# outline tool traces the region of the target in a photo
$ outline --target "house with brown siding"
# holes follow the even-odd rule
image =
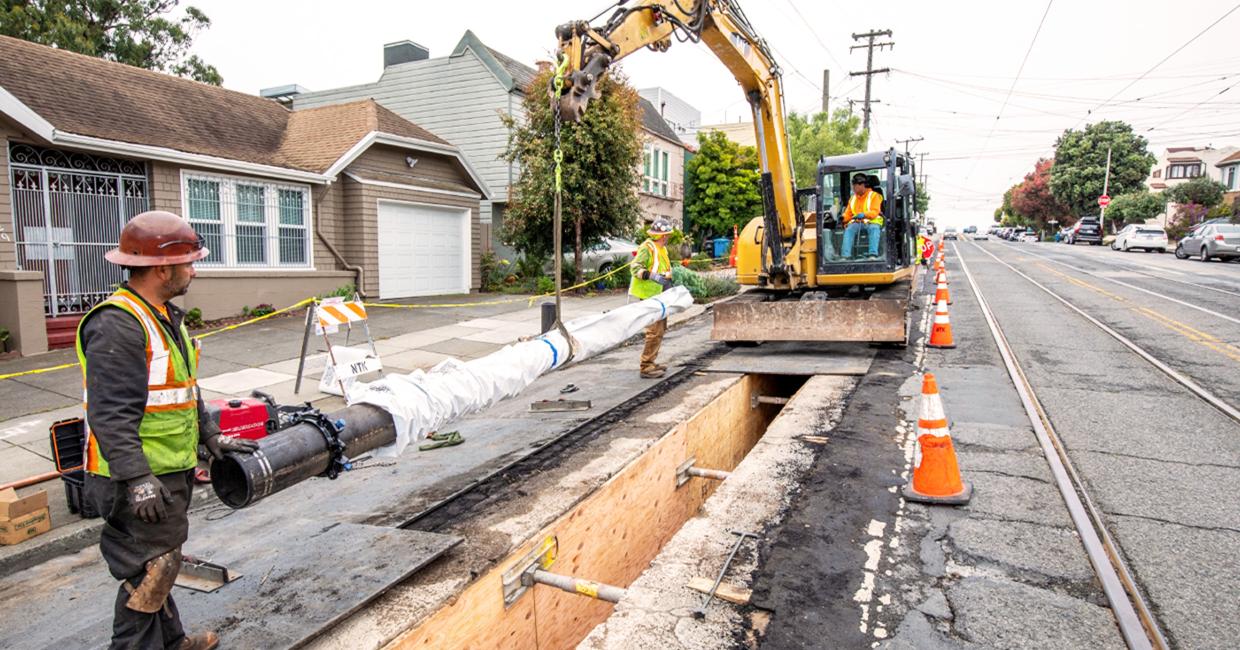
[[[72,343],[75,322],[123,280],[122,271],[102,260],[128,218],[148,209],[169,210],[189,220],[212,253],[196,266],[199,275],[183,306],[200,308],[207,319],[236,314],[246,305],[284,305],[352,283],[367,298],[384,299],[469,292],[478,289],[482,240],[479,203],[490,199],[490,189],[456,146],[368,99],[298,111],[276,101],[0,36],[0,256],[0,326],[10,330],[13,345],[25,355]]]

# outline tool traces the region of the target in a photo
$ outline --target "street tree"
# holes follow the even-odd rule
[[[789,145],[797,187],[812,187],[817,183],[816,174],[819,157],[840,155],[865,151],[868,141],[868,132],[861,128],[861,118],[845,109],[838,109],[831,114],[820,112],[807,116],[794,112],[789,113],[786,122]]]
[[[1178,204],[1196,204],[1209,209],[1222,203],[1226,190],[1226,186],[1205,176],[1202,176],[1174,186],[1165,191],[1167,201]]]
[[[917,184],[914,205],[916,213],[923,215],[927,213],[930,201],[930,197],[927,190],[923,184]]]
[[[1166,207],[1164,195],[1142,190],[1116,196],[1106,210],[1106,216],[1109,221],[1126,224],[1137,224],[1144,223],[1162,213]]]
[[[1055,221],[1066,226],[1070,213],[1069,208],[1056,198],[1049,187],[1054,161],[1047,159],[1041,159],[1036,163],[1033,171],[1025,175],[1023,181],[1012,188],[1010,199],[1011,208],[1028,224],[1040,229],[1047,227],[1049,221]]]
[[[1133,133],[1132,127],[1123,121],[1104,121],[1087,126],[1082,130],[1067,130],[1058,138],[1055,148],[1055,157],[1050,176],[1051,193],[1077,217],[1098,214],[1097,198],[1103,193],[1106,176],[1107,150],[1112,150],[1108,192],[1112,195],[1121,195],[1142,189],[1156,158],[1148,151],[1146,139]]]
[[[638,189],[642,148],[638,94],[615,69],[601,79],[581,123],[561,123],[563,241],[570,242],[575,255],[575,277],[583,278],[582,251],[608,237],[624,236],[633,231],[640,215]],[[554,253],[553,211],[555,195],[554,116],[549,99],[552,70],[540,73],[531,84],[523,102],[525,118],[519,121],[508,114],[502,118],[511,132],[505,159],[518,164],[521,171],[510,192],[510,202],[504,217],[501,238],[528,257],[545,259]]]
[[[217,69],[189,52],[196,33],[210,26],[211,21],[202,11],[192,6],[185,7],[183,16],[170,16],[181,0],[2,0],[0,4],[0,34],[137,67],[169,73],[218,86],[223,80]]]
[[[751,219],[762,214],[763,206],[759,188],[759,164],[755,147],[742,146],[728,139],[721,131],[698,132],[698,153],[686,164],[686,186],[685,211],[696,235],[731,235],[734,226],[742,226]]]

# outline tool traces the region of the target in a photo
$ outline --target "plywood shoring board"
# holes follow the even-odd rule
[[[719,481],[696,478],[677,490],[675,476],[677,466],[692,455],[703,468],[732,470],[749,451],[778,412],[777,406],[750,407],[752,393],[771,394],[779,380],[770,377],[743,376],[690,418],[672,429],[597,491],[524,544],[465,589],[455,601],[391,643],[392,648],[444,648],[547,649],[573,647],[612,612],[612,604],[538,585],[505,611],[502,594],[502,574],[547,535],[557,535],[560,555],[550,571],[619,586],[629,586],[648,566],[650,562],[715,489]]]

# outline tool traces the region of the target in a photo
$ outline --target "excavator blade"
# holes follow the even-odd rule
[[[759,291],[751,291],[733,300],[713,306],[714,318],[711,339],[719,341],[835,341],[844,342],[907,343],[911,282],[905,281],[877,291],[868,298],[833,298],[826,300],[802,300]]]

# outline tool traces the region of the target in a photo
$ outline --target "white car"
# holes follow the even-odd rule
[[[1018,237],[1017,241],[1024,242],[1028,242],[1035,243],[1039,241],[1038,235],[1034,231],[1030,230],[1026,230],[1025,232],[1021,233]]]
[[[1141,224],[1129,224],[1118,233],[1111,245],[1112,249],[1126,252],[1132,249],[1142,249],[1146,251],[1157,251],[1161,253],[1166,253],[1168,249],[1168,238],[1166,232],[1160,227]]]

